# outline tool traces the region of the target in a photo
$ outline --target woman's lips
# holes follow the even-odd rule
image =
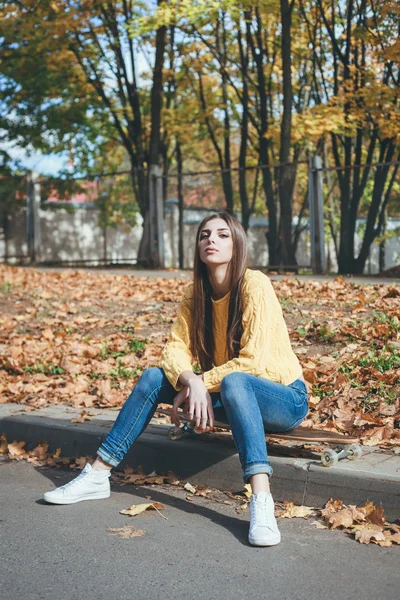
[[[219,250],[215,249],[209,248],[211,249],[206,249],[206,253],[210,253],[219,252],[217,251]]]

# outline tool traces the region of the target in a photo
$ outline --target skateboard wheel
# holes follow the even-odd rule
[[[321,463],[326,467],[333,467],[338,461],[338,457],[337,453],[333,450],[331,449],[327,449],[322,453],[321,458]]]
[[[348,449],[349,453],[348,458],[350,460],[355,460],[361,457],[362,455],[362,449],[360,445],[356,444],[351,444]]]
[[[183,434],[182,435],[182,431],[180,428],[172,427],[168,430],[168,435],[169,439],[175,441],[181,439]]]

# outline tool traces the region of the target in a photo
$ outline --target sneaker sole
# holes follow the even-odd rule
[[[47,502],[52,504],[56,504],[60,505],[77,503],[81,501],[90,500],[105,499],[110,497],[110,492],[105,493],[93,494],[77,498],[65,499],[48,498],[46,493],[42,498]]]
[[[273,546],[279,544],[281,541],[281,536],[277,536],[277,537],[266,540],[254,538],[249,537],[248,540],[251,545],[258,546]]]

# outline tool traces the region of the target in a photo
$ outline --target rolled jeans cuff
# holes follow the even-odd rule
[[[115,467],[118,466],[119,462],[116,458],[114,458],[105,451],[100,447],[97,451],[97,455],[104,461],[109,464]]]
[[[258,462],[256,463],[251,463],[246,466],[243,471],[243,479],[245,484],[249,483],[249,477],[256,474],[262,473],[266,473],[270,478],[273,473],[272,467],[269,462]]]

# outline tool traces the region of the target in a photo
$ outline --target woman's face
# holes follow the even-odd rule
[[[216,218],[210,220],[205,224],[200,232],[199,239],[199,256],[201,261],[207,265],[213,265],[226,264],[231,261],[233,250],[233,241],[231,232],[226,222],[220,218]]]

